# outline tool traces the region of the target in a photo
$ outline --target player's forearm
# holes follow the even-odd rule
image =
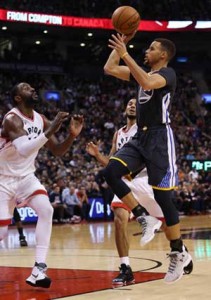
[[[70,133],[67,138],[62,142],[55,145],[53,143],[52,147],[50,141],[49,142],[47,145],[50,151],[56,156],[62,156],[67,152],[68,152],[73,143],[75,139],[75,136],[72,136]]]
[[[45,135],[46,134],[42,133],[35,139],[33,139],[29,140],[27,135],[24,135],[13,140],[12,143],[16,149],[18,153],[22,156],[26,157],[38,151],[43,145],[47,143],[48,139]]]
[[[128,67],[130,70],[130,72],[136,80],[141,87],[146,90],[149,89],[150,85],[150,80],[149,76],[135,61],[127,52],[124,55],[123,59],[125,63]]]
[[[112,70],[117,66],[119,66],[120,58],[120,57],[116,50],[113,50],[109,56],[107,61],[104,67],[104,69],[105,73],[110,74],[111,74]]]
[[[99,151],[95,156],[96,160],[102,164],[103,166],[107,166],[107,165],[109,161],[109,157],[107,156],[102,155]]]

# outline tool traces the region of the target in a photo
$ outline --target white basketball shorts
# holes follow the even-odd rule
[[[13,216],[13,212],[15,207],[20,207],[27,206],[28,201],[34,196],[40,194],[48,195],[45,188],[34,174],[30,174],[24,177],[20,177],[6,176],[0,174],[0,225],[6,225],[10,224],[10,221]]]
[[[142,176],[138,176],[136,177],[130,181],[129,180],[124,178],[123,181],[128,185],[137,201],[147,210],[150,215],[159,218],[164,218],[163,213],[160,207],[155,200],[152,188],[148,183],[148,177],[146,176],[140,177]],[[115,195],[112,201],[111,206],[113,210],[116,207],[121,207],[128,210],[130,213],[130,209]]]

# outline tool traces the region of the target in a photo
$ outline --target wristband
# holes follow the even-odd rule
[[[122,59],[129,54],[127,53],[129,52],[125,52],[121,57],[121,59]]]

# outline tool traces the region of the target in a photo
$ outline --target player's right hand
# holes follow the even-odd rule
[[[98,145],[97,145],[92,142],[88,142],[90,143],[87,143],[86,147],[86,151],[91,155],[96,157],[99,152]]]

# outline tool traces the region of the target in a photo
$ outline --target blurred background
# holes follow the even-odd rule
[[[87,141],[100,141],[100,149],[105,155],[109,153],[112,137],[116,129],[125,124],[124,111],[125,105],[130,98],[136,96],[137,86],[133,83],[126,83],[104,75],[103,68],[110,51],[107,46],[110,35],[115,32],[111,27],[110,20],[113,10],[122,5],[130,5],[137,9],[142,17],[141,26],[134,39],[128,44],[128,51],[141,66],[144,53],[153,39],[157,37],[169,38],[175,42],[178,52],[171,64],[177,72],[178,82],[172,113],[172,124],[176,134],[180,185],[175,194],[175,202],[181,215],[207,214],[211,212],[211,193],[210,189],[211,177],[211,121],[210,117],[211,105],[211,19],[211,0],[182,0],[144,1],[133,0],[129,1],[111,0],[104,1],[92,0],[53,0],[49,1],[33,0],[16,1],[12,0],[4,1],[0,0],[0,124],[4,115],[11,107],[10,91],[15,82],[26,81],[36,88],[39,93],[41,101],[37,110],[52,120],[58,110],[62,110],[85,114],[85,128],[64,158],[56,158],[43,148],[40,152],[36,161],[37,175],[46,187],[50,196],[54,191],[55,184],[59,188],[58,192],[61,197],[64,189],[74,185],[76,194],[84,186],[91,206],[87,220],[99,218],[106,220],[113,217],[109,207],[112,195],[102,176],[102,167],[84,151]],[[57,137],[62,140],[67,132],[68,124],[65,124]],[[28,210],[21,211],[23,221],[31,221]],[[151,24],[150,30],[147,24]]]

